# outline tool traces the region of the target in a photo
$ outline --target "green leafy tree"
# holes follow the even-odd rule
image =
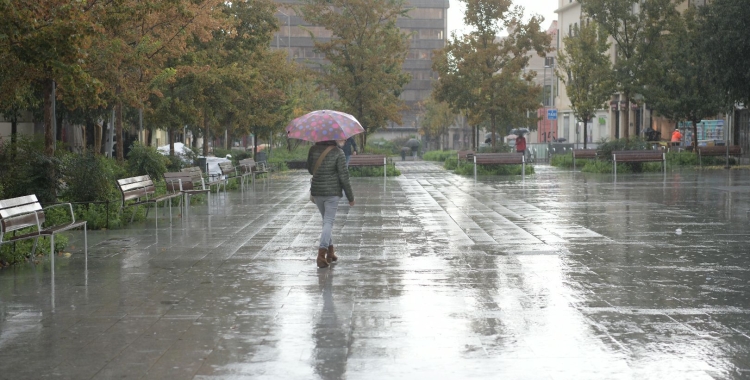
[[[616,89],[622,93],[622,99],[628,107],[632,96],[636,94],[642,94],[643,87],[651,76],[647,71],[650,66],[646,64],[658,53],[659,46],[658,41],[662,35],[670,18],[678,15],[672,0],[579,0],[582,6],[583,11],[599,24],[614,41],[616,58],[612,68],[615,76]],[[631,132],[629,112],[625,112],[623,119],[623,137],[628,138]]]
[[[711,71],[716,77],[718,85],[725,91],[725,96],[730,103],[741,102],[747,105],[750,104],[750,70],[748,70],[748,61],[750,61],[750,8],[746,0],[714,0],[700,10],[704,16],[700,20],[700,34],[705,37],[702,44],[703,50],[710,59],[706,61]]]
[[[704,40],[711,37],[704,34],[701,25],[705,25],[706,19],[699,16],[695,8],[691,7],[682,16],[674,18],[670,24],[669,31],[660,40],[660,53],[654,58],[651,72],[654,76],[646,90],[646,95],[650,105],[661,114],[675,121],[691,121],[693,126],[693,135],[692,144],[697,154],[697,125],[701,120],[716,115],[731,106],[733,102],[728,102],[722,87],[714,82],[717,76],[709,63],[713,58],[704,48]]]
[[[443,149],[443,142],[444,138],[447,133],[450,126],[454,121],[456,116],[448,103],[435,101],[434,99],[430,98],[420,106],[423,110],[423,119],[420,124],[420,134],[422,134],[429,140],[438,140],[440,147],[438,148]]]
[[[333,36],[325,41],[313,37],[315,48],[323,54],[329,63],[322,65],[321,83],[325,88],[336,92],[343,106],[342,110],[355,116],[365,129],[364,146],[368,134],[386,125],[388,121],[401,122],[401,111],[405,109],[404,103],[399,97],[404,87],[410,81],[410,76],[401,70],[408,52],[408,36],[396,26],[397,17],[406,17],[408,11],[403,0],[307,0],[301,8],[305,19],[313,25],[319,25],[331,31]]]
[[[558,52],[558,74],[561,80],[566,86],[566,92],[570,100],[572,109],[576,118],[584,123],[583,133],[585,150],[587,148],[588,130],[585,125],[610,97],[614,89],[611,79],[611,62],[607,54],[610,45],[607,41],[607,36],[594,21],[586,25],[577,26],[573,35],[564,38],[565,51]]]
[[[432,68],[438,73],[440,78],[435,87],[433,95],[436,100],[448,102],[455,112],[465,110],[471,125],[487,125],[491,131],[494,148],[499,126],[504,125],[506,129],[514,125],[530,125],[529,115],[536,115],[535,111],[539,106],[541,87],[533,83],[534,72],[523,74],[530,58],[528,53],[535,51],[540,55],[548,53],[551,37],[540,29],[540,24],[543,19],[539,16],[532,16],[528,22],[523,22],[523,8],[513,7],[511,0],[468,0],[464,22],[475,30],[461,37],[454,35],[445,48],[435,54]],[[498,37],[504,29],[509,35],[503,38]]]
[[[51,0],[40,2],[20,0],[0,1],[0,12],[3,16],[3,21],[0,25],[0,101],[22,97],[29,85],[37,85],[43,89],[43,97],[45,136],[45,154],[50,157],[54,154],[55,138],[53,131],[53,96],[70,98],[68,103],[76,106],[96,104],[100,101],[101,83],[84,68],[89,58],[87,54],[92,38],[102,29],[91,14],[102,5],[98,2],[72,2],[65,0]]]

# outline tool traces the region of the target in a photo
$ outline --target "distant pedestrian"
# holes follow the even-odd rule
[[[671,142],[673,146],[676,146],[680,145],[682,139],[682,135],[678,128],[675,128],[675,129],[672,134],[671,141]]]
[[[526,145],[526,140],[523,135],[524,134],[520,134],[516,139],[516,151],[525,155]]]
[[[352,155],[357,155],[358,149],[356,142],[353,137],[349,137],[348,139],[344,140],[338,140],[337,143],[343,151],[345,155],[345,160],[347,169],[348,169],[349,163]]]
[[[333,140],[318,142],[310,148],[307,160],[308,172],[313,175],[311,182],[310,193],[322,216],[323,224],[316,263],[319,268],[325,268],[338,259],[334,252],[334,247],[332,237],[332,229],[340,199],[344,192],[348,200],[350,206],[354,206],[354,196],[349,179],[349,174],[346,165],[346,158],[342,150],[337,147],[337,143]]]

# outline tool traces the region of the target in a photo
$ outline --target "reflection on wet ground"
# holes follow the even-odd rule
[[[72,237],[71,258],[57,258],[53,278],[50,263],[0,270],[0,378],[102,379],[106,378],[283,379],[461,379],[738,379],[750,377],[749,259],[750,171],[688,171],[641,175],[593,175],[536,166],[537,173],[523,181],[518,177],[469,178],[457,176],[430,162],[397,162],[404,175],[398,178],[357,178],[352,181],[358,202],[353,209],[342,203],[333,234],[340,263],[320,271],[314,263],[320,218],[307,196],[308,176],[299,172],[275,177],[266,187],[212,197],[212,204],[193,206],[188,215],[154,230],[153,221],[123,230],[89,232],[89,260],[81,255],[79,234]]]

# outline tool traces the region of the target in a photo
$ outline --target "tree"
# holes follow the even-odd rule
[[[672,0],[579,0],[582,6],[583,12],[588,15],[602,27],[614,39],[616,59],[613,66],[617,90],[623,94],[623,100],[628,108],[632,95],[642,93],[642,86],[646,84],[646,78],[651,77],[647,72],[647,63],[658,51],[658,41],[670,17],[675,17],[677,13]],[[623,120],[624,128],[623,137],[628,138],[631,133],[629,111],[624,114]]]
[[[746,0],[714,0],[700,10],[703,14],[700,24],[700,33],[706,37],[703,41],[702,47],[706,54],[710,58],[707,62],[711,71],[717,78],[717,83],[725,92],[725,96],[730,103],[741,102],[746,105],[750,104],[750,71],[747,63],[750,59],[750,9]]]
[[[588,133],[587,123],[610,97],[613,90],[611,79],[611,63],[607,53],[610,45],[607,41],[607,36],[598,26],[595,21],[587,25],[576,26],[574,35],[564,38],[565,51],[558,52],[558,75],[566,87],[566,92],[570,100],[572,109],[576,118],[584,123],[583,133],[584,143],[584,149],[587,149]]]
[[[321,26],[333,32],[329,41],[319,40],[313,35],[315,49],[323,53],[328,63],[321,66],[323,71],[321,81],[325,88],[336,92],[343,106],[343,111],[354,115],[365,129],[365,145],[367,135],[386,125],[388,121],[401,122],[401,111],[405,109],[404,102],[398,98],[404,87],[410,80],[410,76],[401,70],[408,52],[408,35],[402,32],[396,25],[397,18],[406,16],[408,11],[403,0],[307,0],[301,9],[305,19],[312,24]]]
[[[98,2],[71,2],[67,0],[51,0],[40,2],[20,0],[0,1],[0,13],[5,18],[0,25],[0,94],[0,101],[16,98],[24,93],[27,87],[35,84],[40,86],[43,90],[45,137],[45,154],[51,157],[54,151],[53,114],[53,97],[69,97],[69,104],[77,106],[98,104],[102,86],[100,82],[83,68],[89,58],[87,54],[91,39],[101,30],[100,26],[92,16],[92,12],[102,5]]]
[[[447,134],[448,129],[455,119],[455,114],[451,109],[449,104],[445,102],[438,102],[431,98],[421,105],[424,110],[423,119],[421,123],[421,128],[420,133],[424,134],[429,139],[439,139],[440,149],[444,149],[443,142],[443,136]]]
[[[701,27],[706,21],[704,17],[699,17],[695,8],[691,7],[682,16],[674,18],[670,24],[669,32],[662,37],[659,44],[659,55],[655,56],[653,62],[653,77],[645,93],[650,105],[661,114],[674,121],[691,120],[693,127],[693,137],[692,142],[694,150],[697,154],[697,125],[701,120],[713,116],[730,107],[734,103],[727,101],[726,92],[715,82],[716,74],[709,63],[713,56],[704,49],[704,41],[711,37],[704,34]]]
[[[98,9],[96,16],[105,28],[95,41],[90,53],[94,60],[90,69],[98,74],[107,87],[110,105],[115,109],[115,127],[118,161],[124,160],[123,131],[123,106],[129,106],[140,108],[156,87],[154,83],[173,70],[169,64],[186,52],[190,40],[196,38],[208,42],[212,37],[212,32],[223,27],[226,19],[218,15],[223,2],[219,0],[121,0],[107,3]]]
[[[493,136],[492,140],[494,148],[499,124],[503,123],[507,129],[514,125],[531,125],[527,115],[537,113],[528,111],[535,110],[540,106],[539,99],[542,89],[532,82],[535,72],[524,74],[524,69],[528,64],[529,58],[528,53],[535,50],[540,56],[549,51],[551,37],[540,29],[541,16],[534,16],[527,22],[523,23],[523,8],[513,6],[510,0],[468,0],[464,22],[476,29],[470,33],[461,37],[453,36],[444,49],[437,52],[433,59],[433,69],[440,75],[433,94],[435,100],[448,102],[456,113],[465,109],[471,125],[488,124]],[[499,34],[506,28],[509,34],[506,38],[499,39]]]

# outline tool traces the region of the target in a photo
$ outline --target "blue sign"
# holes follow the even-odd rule
[[[557,120],[557,110],[555,109],[548,109],[547,112],[547,119],[550,120]]]

